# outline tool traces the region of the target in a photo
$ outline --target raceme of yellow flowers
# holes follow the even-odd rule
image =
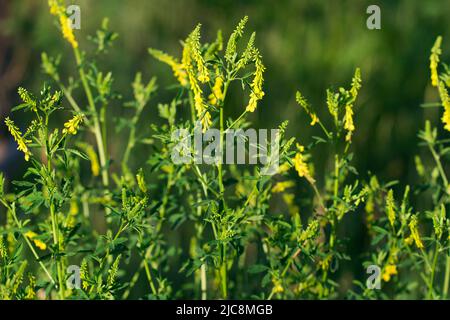
[[[63,3],[59,0],[49,0],[48,2],[51,14],[58,17],[59,19],[61,30],[64,38],[70,43],[73,48],[78,48],[78,43],[74,35],[72,27],[71,29],[70,21],[67,16],[65,10]]]

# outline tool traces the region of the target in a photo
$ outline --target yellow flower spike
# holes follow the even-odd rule
[[[201,24],[198,24],[188,37],[186,41],[186,45],[190,46],[190,51],[192,58],[196,63],[197,67],[198,74],[198,80],[204,84],[210,80],[209,76],[209,72],[207,68],[203,57],[201,53],[200,36],[200,30]]]
[[[393,275],[397,275],[398,273],[396,265],[390,264],[385,267],[382,277],[385,282],[389,282],[391,278]]]
[[[386,212],[388,217],[389,223],[390,221],[391,226],[394,226],[395,221],[396,217],[395,212],[395,204],[394,200],[393,191],[391,188],[388,192],[386,199]]]
[[[65,39],[70,43],[73,48],[78,48],[78,43],[75,38],[72,27],[71,28],[70,21],[66,15],[64,5],[58,0],[49,0],[48,3],[50,11],[51,14],[58,17],[61,29],[64,39]]]
[[[164,63],[165,63],[171,67],[175,77],[183,87],[187,86],[189,83],[187,74],[183,64],[178,61],[179,60],[159,50],[151,49],[150,47],[149,52],[155,59],[156,59]]]
[[[45,243],[38,239],[34,239],[37,235],[37,234],[31,231],[28,231],[23,235],[33,241],[36,246],[41,250],[46,250],[47,247]]]
[[[292,181],[281,181],[283,182],[278,182],[272,189],[271,191],[274,193],[281,193],[285,191],[285,190],[294,186],[296,184]]]
[[[424,247],[423,243],[420,237],[420,235],[418,229],[418,221],[416,216],[415,215],[411,217],[411,222],[410,220],[409,226],[411,234],[411,236],[410,236],[416,245],[418,249],[423,249]]]
[[[79,114],[80,115],[76,115],[71,119],[64,124],[63,134],[68,134],[75,135],[77,132],[80,125],[83,120],[83,115]]]
[[[24,137],[18,128],[14,123],[8,116],[5,120],[5,123],[9,131],[18,145],[17,151],[18,150],[24,153],[24,157],[26,161],[29,161],[31,154],[30,150],[28,148],[27,144],[31,143],[33,141],[25,139]]]
[[[446,88],[445,89],[445,84],[441,82],[440,84],[439,82],[439,93],[442,104],[444,108],[444,112],[442,118],[441,118],[444,124],[444,128],[448,131],[450,131],[450,97],[448,92]]]
[[[441,48],[442,38],[441,36],[438,36],[431,50],[430,60],[430,64],[431,78],[432,86],[437,87],[439,86],[438,66],[440,59],[440,55],[442,52]]]
[[[304,147],[299,144],[297,144],[297,148],[298,150],[293,160],[295,169],[300,177],[305,177],[310,183],[314,183],[315,181],[312,176],[310,172],[309,168],[304,158],[303,151],[304,153]]]
[[[73,30],[70,24],[70,20],[64,14],[60,14],[59,18],[62,32],[64,38],[70,43],[73,48],[78,48],[78,43],[75,38],[73,31]]]
[[[356,99],[358,95],[359,90],[361,87],[361,73],[359,68],[357,68],[354,75],[352,79],[352,83],[350,91],[351,98],[350,102],[346,105],[345,109],[344,122],[344,129],[347,129],[346,141],[350,142],[353,133],[355,129],[353,118],[353,104]]]
[[[255,69],[256,67],[255,74],[253,81],[250,86],[252,91],[250,94],[250,99],[245,111],[254,112],[257,106],[257,102],[263,98],[264,94],[262,90],[263,80],[264,82],[263,75],[265,68],[262,63],[261,56],[256,48],[255,50],[254,55]]]
[[[224,81],[222,76],[217,69],[216,73],[216,77],[214,85],[212,89],[212,93],[209,96],[209,101],[211,105],[217,105],[218,102],[224,99],[222,89]]]
[[[313,126],[320,121],[319,120],[319,119],[315,113],[311,111],[310,107],[306,98],[298,91],[296,93],[296,101],[305,111],[311,118],[311,120],[310,125]]]

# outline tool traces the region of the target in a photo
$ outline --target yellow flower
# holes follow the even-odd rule
[[[390,221],[391,226],[394,226],[395,220],[396,219],[395,212],[395,204],[393,194],[393,189],[389,190],[386,199],[386,212],[388,217],[389,223]]]
[[[444,108],[444,112],[442,118],[442,120],[444,124],[444,128],[449,131],[450,131],[450,97],[444,83],[441,82],[439,85],[439,93],[442,104]]]
[[[75,38],[72,27],[71,28],[70,20],[67,18],[63,4],[58,0],[49,0],[48,3],[50,9],[50,13],[55,16],[59,17],[59,20],[63,37],[70,43],[73,48],[77,48],[78,47],[78,43]]]
[[[196,62],[197,68],[198,74],[199,72],[198,79],[200,82],[205,83],[209,81],[209,73],[202,55],[201,56],[200,34],[200,30],[201,24],[198,24],[196,27],[188,37],[187,44],[190,48],[192,59]]]
[[[171,67],[175,77],[179,82],[184,87],[188,85],[188,79],[186,71],[183,64],[181,63],[175,58],[161,51],[153,49],[149,49],[149,52],[153,57],[162,62],[165,63]]]
[[[29,140],[25,139],[21,132],[20,131],[17,126],[15,126],[14,122],[7,117],[5,120],[5,123],[8,128],[9,131],[18,145],[18,150],[23,152],[24,153],[24,157],[26,161],[29,161],[31,154],[30,150],[28,148],[27,144],[32,142]]]
[[[420,237],[418,230],[418,223],[417,218],[415,215],[411,217],[411,222],[410,220],[409,226],[411,234],[411,237],[414,241],[417,247],[417,248],[421,249],[425,247],[424,246]]]
[[[70,134],[75,135],[83,119],[83,115],[79,114],[80,115],[76,115],[71,119],[64,124],[63,134]]]
[[[319,119],[315,113],[311,111],[310,107],[306,98],[298,91],[296,93],[296,100],[298,104],[302,107],[311,118],[311,122],[310,125],[313,126],[317,123],[318,123]]]
[[[386,282],[390,281],[391,277],[391,276],[396,275],[398,274],[396,265],[393,265],[391,264],[386,266],[382,276],[383,280]]]
[[[257,102],[263,98],[264,94],[262,90],[263,80],[264,82],[263,75],[265,68],[262,62],[261,57],[258,50],[255,48],[254,57],[255,67],[256,69],[254,78],[250,86],[252,91],[250,94],[250,99],[245,111],[254,112],[257,106]]]
[[[442,37],[438,36],[431,50],[430,61],[431,78],[432,86],[438,87],[439,81],[438,70],[437,70],[440,59],[440,54],[442,53],[441,48]]]
[[[352,79],[352,85],[350,91],[351,97],[345,108],[344,123],[344,129],[347,129],[346,141],[351,141],[352,134],[355,129],[353,118],[353,104],[356,99],[358,95],[359,90],[361,87],[361,75],[360,70],[361,69],[357,68],[354,75]]]
[[[73,31],[73,30],[70,24],[70,20],[63,14],[59,16],[61,28],[63,36],[71,45],[74,48],[78,48],[78,43],[75,38]]]
[[[312,177],[308,166],[306,162],[305,161],[303,153],[304,149],[304,147],[299,144],[297,144],[297,148],[298,150],[293,160],[295,169],[300,177],[305,177],[309,182],[314,183],[315,181]]]
[[[283,286],[282,285],[280,280],[275,278],[273,278],[272,281],[274,285],[273,290],[272,288],[272,293],[274,294],[278,293],[282,293],[284,290]]]
[[[347,130],[346,141],[351,141],[352,134],[355,129],[355,127],[353,121],[353,112],[352,105],[348,104],[345,109],[344,124],[344,129],[346,129]]]
[[[24,235],[31,240],[33,240],[34,243],[39,249],[44,250],[47,248],[46,244],[40,240],[38,239],[34,239],[37,235],[37,234],[31,231],[27,231]]]
[[[224,99],[222,89],[224,81],[222,76],[217,70],[216,74],[217,74],[215,81],[215,83],[212,89],[212,93],[209,96],[209,100],[210,104],[215,105],[217,105],[218,101],[220,101]]]
[[[287,189],[292,187],[295,185],[293,181],[282,181],[284,182],[279,182],[272,188],[272,192],[275,193],[279,193],[283,192]]]

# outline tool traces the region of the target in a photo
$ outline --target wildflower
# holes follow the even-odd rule
[[[261,100],[265,93],[262,90],[263,80],[264,82],[263,75],[265,68],[262,62],[261,57],[258,50],[255,49],[254,58],[255,66],[256,70],[255,71],[255,75],[252,83],[250,86],[252,91],[250,95],[250,99],[246,109],[249,112],[254,112],[256,109],[258,100]]]
[[[382,277],[385,282],[389,282],[391,278],[391,276],[396,275],[398,274],[396,265],[390,264],[385,267]]]
[[[209,96],[209,100],[210,104],[215,105],[217,105],[218,101],[220,101],[224,99],[222,89],[224,81],[222,76],[217,69],[216,75],[217,74],[214,85],[212,89],[212,93]]]
[[[71,45],[74,48],[78,48],[78,43],[75,38],[72,27],[71,28],[70,20],[63,13],[59,16],[61,28],[63,36]]]
[[[413,240],[417,247],[417,248],[422,249],[424,248],[424,246],[421,239],[419,234],[417,224],[418,226],[418,221],[416,216],[415,215],[411,217],[411,222],[410,220],[409,226],[411,234],[410,239],[404,240],[411,243],[412,243]]]
[[[83,115],[79,114],[77,115],[76,115],[71,119],[64,124],[63,134],[70,134],[75,135],[83,119]]]
[[[276,278],[272,278],[272,282],[274,286],[272,290],[272,292],[273,294],[280,293],[284,292],[284,289],[280,280],[281,279]]]
[[[253,57],[256,49],[255,49],[254,45],[256,34],[257,33],[253,32],[247,44],[247,46],[237,64],[237,65],[236,69],[239,70],[249,64]]]
[[[27,144],[32,142],[30,141],[32,140],[27,140],[22,134],[19,129],[15,126],[14,122],[7,117],[5,120],[5,123],[8,128],[9,131],[18,145],[18,150],[23,152],[26,162],[27,160],[28,162],[31,155],[30,149],[29,151]]]
[[[242,37],[244,30],[246,24],[248,20],[248,16],[245,16],[238,24],[237,26],[231,35],[228,41],[227,46],[225,53],[225,56],[226,60],[231,61],[234,59],[236,52],[237,40]]]
[[[322,270],[325,271],[329,269],[330,264],[332,257],[332,255],[327,255],[324,259],[319,262],[319,264]]]
[[[183,64],[181,63],[175,58],[159,50],[151,49],[150,47],[149,52],[155,59],[156,59],[164,63],[165,63],[171,67],[175,77],[179,82],[184,87],[188,85],[188,79],[186,71]]]
[[[294,186],[294,182],[292,181],[282,181],[284,182],[279,182],[272,188],[272,192],[275,193],[281,193],[285,191],[286,189]]]
[[[63,37],[70,43],[73,48],[78,48],[78,43],[75,38],[72,27],[71,26],[70,21],[66,15],[64,7],[59,0],[49,0],[48,3],[50,9],[50,13],[55,16],[59,17],[59,20]]]
[[[297,102],[305,111],[311,118],[311,122],[310,125],[313,126],[317,123],[318,123],[319,120],[317,116],[314,112],[311,111],[310,107],[306,98],[302,96],[302,94],[298,91],[297,90],[296,96],[296,100]]]
[[[194,94],[194,106],[197,112],[197,116],[200,120],[204,132],[209,128],[212,122],[210,113],[207,110],[206,105],[203,98],[203,92],[191,70],[188,71],[190,85],[192,90]]]
[[[80,268],[80,278],[82,281],[82,286],[84,290],[87,290],[89,285],[88,279],[89,275],[87,263],[85,259],[83,259]]]
[[[395,212],[395,204],[393,194],[393,189],[389,190],[386,199],[386,212],[388,217],[389,223],[390,221],[391,226],[394,226],[395,220],[396,219]]]
[[[331,115],[336,119],[337,119],[338,115],[338,95],[332,92],[331,90],[327,89],[327,97],[326,101],[327,103],[328,109]]]
[[[348,104],[345,109],[344,124],[344,129],[346,129],[348,131],[346,137],[346,141],[350,141],[351,139],[352,134],[355,129],[355,127],[353,121],[353,114],[352,105]]]
[[[27,287],[26,288],[26,294],[25,299],[26,299],[30,300],[35,298],[36,297],[35,288],[36,284],[36,280],[34,276],[30,274],[29,273],[28,279],[29,277],[29,283]]]
[[[31,107],[31,110],[36,111],[37,102],[31,97],[27,90],[21,87],[18,88],[18,93],[20,97],[24,103]]]
[[[47,247],[45,243],[38,239],[36,239],[34,238],[38,235],[37,234],[31,231],[27,231],[24,235],[31,240],[33,240],[34,244],[40,249],[42,250],[46,250]]]
[[[347,103],[345,108],[344,123],[344,129],[347,129],[346,141],[351,141],[352,134],[355,129],[353,118],[353,104],[357,97],[359,90],[361,87],[361,79],[360,68],[356,68],[354,76],[352,80],[352,85],[350,91],[350,99]]]
[[[309,223],[306,229],[307,230],[303,230],[299,238],[299,242],[302,243],[315,237],[316,236],[319,229],[319,223],[317,220],[313,220],[313,221]]]
[[[439,57],[442,52],[441,49],[442,36],[438,36],[431,50],[430,61],[431,78],[432,86],[437,87],[439,83],[438,70],[437,70],[440,59]]]
[[[206,131],[210,126],[212,122],[210,113],[207,110],[206,105],[203,98],[203,92],[197,80],[201,81],[205,80],[206,74],[205,74],[197,79],[193,68],[193,61],[198,60],[200,60],[199,56],[199,48],[196,43],[199,36],[199,25],[188,37],[185,42],[183,51],[182,56],[182,63],[187,72],[190,88],[194,95],[194,106],[196,110],[198,119],[199,118],[202,125],[203,131]]]
[[[193,59],[196,63],[197,67],[198,74],[199,72],[198,79],[200,82],[205,83],[209,81],[209,73],[207,68],[203,57],[201,53],[200,38],[200,30],[201,24],[198,24],[188,37],[187,42],[186,40],[186,45],[190,46],[190,51]]]
[[[304,158],[305,158],[303,154],[304,150],[304,147],[299,144],[297,144],[297,148],[298,150],[293,160],[295,168],[297,172],[300,177],[305,177],[309,182],[314,183],[315,181],[312,177],[308,166]]]
[[[450,131],[450,97],[444,83],[440,83],[439,86],[439,93],[442,104],[444,108],[444,112],[442,118],[442,120],[444,124],[444,128],[449,131]]]

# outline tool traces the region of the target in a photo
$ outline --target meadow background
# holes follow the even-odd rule
[[[82,47],[88,35],[93,34],[100,24],[103,17],[109,17],[111,29],[120,35],[101,67],[114,73],[114,89],[129,93],[108,106],[108,113],[112,121],[128,114],[123,104],[131,99],[132,91],[130,85],[137,71],[142,71],[145,78],[156,75],[160,89],[154,101],[161,102],[170,101],[171,93],[165,88],[174,82],[168,67],[149,57],[147,47],[158,48],[176,56],[180,56],[181,48],[179,43],[198,22],[202,23],[203,41],[214,40],[217,28],[222,30],[226,39],[237,22],[245,15],[249,16],[248,30],[256,30],[257,42],[267,68],[264,85],[266,93],[257,110],[251,117],[256,128],[275,128],[282,120],[289,119],[288,135],[309,139],[317,129],[309,126],[310,119],[295,102],[295,90],[300,89],[320,115],[326,113],[325,89],[347,85],[356,67],[361,67],[363,85],[356,107],[355,117],[356,131],[353,139],[354,163],[363,180],[369,171],[376,174],[381,181],[402,180],[402,185],[418,183],[413,157],[419,152],[417,133],[424,125],[424,118],[438,121],[440,113],[436,109],[422,108],[421,103],[438,101],[437,92],[431,88],[429,78],[429,52],[438,34],[444,37],[442,61],[450,61],[450,30],[448,26],[449,1],[438,0],[368,1],[283,0],[278,1],[256,0],[241,1],[225,0],[220,1],[206,0],[187,1],[179,0],[135,0],[126,2],[118,0],[81,0],[73,2],[81,6],[81,30],[76,32]],[[47,1],[27,0],[0,0],[0,169],[11,179],[23,176],[23,155],[18,152],[3,123],[12,106],[18,104],[17,87],[22,86],[37,93],[43,81],[49,79],[41,73],[40,58],[43,50],[52,56],[62,53],[61,74],[69,74],[75,70],[70,46],[62,39],[48,11]],[[340,280],[349,282],[365,273],[358,259],[368,245],[363,218],[354,218],[339,231],[345,238],[348,234],[348,252],[354,259],[341,271]],[[368,30],[366,26],[366,7],[377,3],[381,8],[382,30]],[[232,97],[226,108],[230,116],[236,117],[247,104],[242,96]],[[145,126],[160,121],[155,104],[150,103],[139,126]],[[113,160],[124,152],[116,133],[108,148]],[[317,172],[326,165],[329,158],[319,150],[313,155]],[[136,157],[148,151],[143,147],[134,151],[132,156]],[[183,232],[171,241],[182,244]],[[28,119],[15,117],[18,125],[27,123]],[[412,206],[426,206],[420,200]]]

